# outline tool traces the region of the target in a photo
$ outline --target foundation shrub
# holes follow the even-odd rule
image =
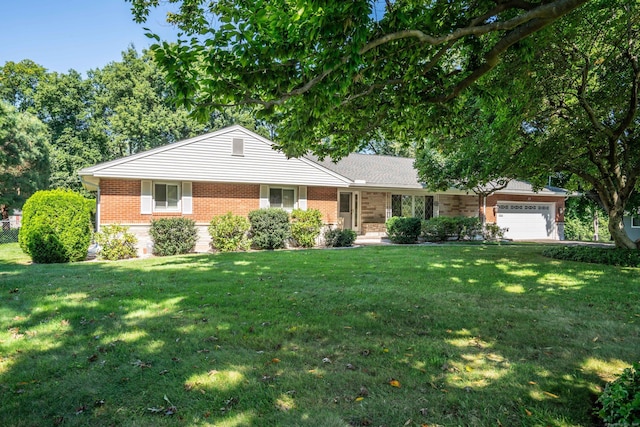
[[[488,241],[499,241],[503,239],[505,234],[508,230],[508,228],[503,228],[495,224],[486,224],[482,230],[483,240]]]
[[[273,249],[284,248],[286,242],[291,236],[291,229],[289,221],[289,215],[285,210],[277,208],[266,208],[252,211],[248,214],[251,225],[250,236],[254,246],[259,249]]]
[[[137,251],[136,246],[138,241],[134,234],[129,232],[129,227],[118,224],[110,224],[101,227],[101,231],[95,235],[95,240],[99,247],[98,255],[101,259],[112,260],[128,259],[137,257]]]
[[[294,209],[291,214],[291,235],[297,245],[306,248],[315,247],[317,239],[320,234],[322,227],[322,215],[320,211],[316,209],[303,210],[299,209]]]
[[[161,256],[165,256],[183,254],[193,252],[198,238],[198,234],[195,225],[195,221],[188,218],[162,218],[151,222],[150,232],[153,242],[153,254]]]
[[[425,240],[430,241],[465,240],[474,240],[481,232],[481,224],[479,218],[459,216],[457,217],[436,217],[422,222],[422,234]]]
[[[416,243],[420,237],[422,224],[420,218],[408,217],[391,217],[386,222],[387,235],[391,242],[401,244],[409,244]]]
[[[339,229],[333,229],[326,231],[324,237],[326,247],[348,247],[352,246],[357,236],[355,231],[348,229],[341,230]]]
[[[243,216],[234,215],[230,212],[224,215],[216,217],[212,219],[208,228],[209,235],[211,236],[211,245],[212,249],[222,252],[245,251],[251,247],[251,241],[248,236],[251,225],[248,219]]]

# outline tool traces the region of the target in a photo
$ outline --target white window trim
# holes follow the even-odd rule
[[[297,209],[299,205],[298,200],[298,188],[294,186],[268,186],[267,198],[267,202],[269,207],[279,208],[284,210],[290,212],[295,209]],[[293,195],[294,203],[293,208],[286,208],[282,206],[271,206],[270,193],[272,189],[293,190]]]
[[[157,181],[153,180],[152,183],[152,206],[153,212],[164,213],[178,213],[182,212],[182,183],[173,181]],[[164,185],[175,185],[177,188],[177,207],[173,208],[174,207],[158,208],[156,205],[156,199],[155,190],[157,184]]]
[[[636,217],[632,216],[630,218],[630,224],[631,228],[637,229],[640,228],[640,217]],[[638,225],[634,225],[634,219],[638,220],[639,222],[639,224]]]

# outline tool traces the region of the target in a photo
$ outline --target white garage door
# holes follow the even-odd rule
[[[549,203],[530,203],[498,202],[497,224],[501,227],[509,229],[505,236],[507,238],[517,240],[540,239],[556,239],[556,232],[554,205]]]

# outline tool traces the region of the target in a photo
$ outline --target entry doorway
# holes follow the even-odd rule
[[[360,231],[360,192],[341,192],[339,194],[339,217],[341,218],[344,229],[351,229],[359,233]]]

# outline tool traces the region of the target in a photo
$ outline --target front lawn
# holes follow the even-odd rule
[[[542,247],[532,245],[371,247],[340,250],[306,250],[182,256],[118,262],[94,262],[63,265],[30,265],[15,244],[0,245],[0,426],[64,425],[123,426],[188,425],[247,426],[578,426],[597,425],[591,406],[604,384],[640,358],[640,270],[552,260],[541,256]]]

